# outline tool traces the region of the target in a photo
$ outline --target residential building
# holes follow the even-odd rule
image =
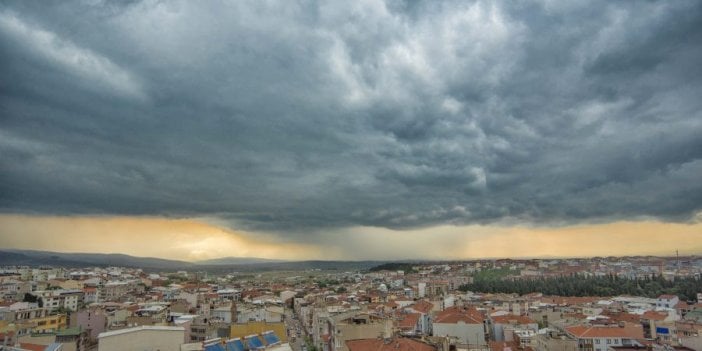
[[[349,351],[348,345],[345,342],[349,340],[377,338],[386,338],[391,336],[393,324],[391,319],[368,314],[357,314],[355,316],[337,321],[333,325],[327,339],[331,345],[330,350],[339,351]]]
[[[546,329],[545,331],[534,336],[532,344],[535,351],[579,351],[578,344],[578,340],[566,333],[562,333],[554,329]]]
[[[473,307],[465,307],[456,306],[447,309],[438,313],[434,319],[432,326],[433,336],[447,336],[453,339],[454,343],[473,345],[486,345],[484,318],[483,314]]]
[[[52,312],[61,308],[70,311],[77,311],[79,306],[83,301],[83,294],[82,290],[65,290],[61,289],[59,290],[47,290],[35,291],[31,293],[41,300],[43,307]]]
[[[566,327],[565,332],[578,341],[578,351],[607,351],[608,347],[613,346],[634,346],[640,344],[636,341],[643,338],[643,329],[641,325],[634,325],[624,323],[613,326],[598,326],[582,325]]]
[[[675,308],[675,307],[680,301],[677,295],[663,294],[665,295],[660,295],[657,299],[656,303],[656,307],[661,308]]]
[[[419,332],[424,335],[431,335],[432,331],[432,322],[431,313],[434,307],[433,304],[425,300],[420,300],[405,308],[405,311],[413,313],[420,313],[419,324]]]
[[[104,310],[97,308],[90,308],[92,309],[82,310],[71,314],[71,326],[78,327],[86,331],[89,341],[93,343],[97,342],[99,334],[107,330],[107,316]]]

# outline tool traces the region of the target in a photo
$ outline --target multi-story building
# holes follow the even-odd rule
[[[419,323],[420,333],[424,335],[430,335],[432,332],[432,324],[431,313],[434,307],[433,304],[425,300],[420,300],[404,309],[407,311],[413,313],[420,313]]]
[[[64,314],[56,314],[54,315],[49,315],[35,318],[27,320],[28,323],[33,326],[32,333],[53,333],[62,329],[65,329],[67,325],[67,316]]]
[[[5,321],[12,322],[20,320],[26,320],[46,316],[46,309],[39,307],[37,303],[23,302],[17,302],[9,306],[4,307],[0,307],[0,319]]]
[[[492,336],[494,341],[511,341],[505,338],[505,329],[510,328],[513,330],[530,330],[534,332],[538,331],[538,323],[530,318],[526,316],[515,315],[507,314],[508,315],[491,316],[490,318],[492,329]]]
[[[566,327],[565,330],[568,335],[576,339],[578,343],[578,351],[605,351],[612,346],[635,346],[639,344],[636,340],[643,339],[643,329],[641,325],[632,325],[622,324],[613,326],[596,326],[582,325]]]
[[[675,307],[680,301],[677,295],[663,294],[665,295],[660,295],[657,299],[656,303],[656,307],[661,308],[675,308]]]
[[[129,282],[117,281],[106,282],[100,289],[99,292],[99,301],[117,301],[121,298],[129,293],[133,288]]]
[[[0,282],[0,299],[8,300],[13,301],[21,301],[26,293],[29,293],[31,290],[31,283],[23,281],[14,279],[5,279]]]
[[[327,338],[326,337],[330,351],[349,351],[346,340],[386,337],[390,337],[392,333],[393,324],[391,319],[372,315],[365,313],[361,313],[345,319],[334,321],[332,328]]]
[[[96,287],[86,287],[82,289],[84,294],[83,299],[85,304],[88,305],[94,303],[98,303],[99,301],[99,293]]]
[[[107,325],[107,316],[104,310],[97,308],[89,308],[91,309],[82,310],[71,314],[71,326],[78,327],[87,332],[88,339],[92,342],[96,342],[100,333],[106,331]]]
[[[446,336],[452,338],[452,343],[472,345],[486,345],[486,332],[483,314],[473,307],[467,307],[455,306],[440,312],[435,316],[432,326],[434,336]]]
[[[35,291],[31,293],[41,300],[43,307],[52,312],[60,308],[63,308],[70,311],[77,311],[83,300],[83,294],[82,290],[44,290],[40,291]]]
[[[561,333],[556,330],[548,330],[547,332],[534,335],[532,344],[535,351],[579,351],[578,346],[578,340],[565,333]]]

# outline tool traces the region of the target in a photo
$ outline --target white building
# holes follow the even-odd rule
[[[62,307],[63,308],[72,311],[77,311],[80,302],[82,302],[83,296],[83,292],[80,290],[42,290],[33,292],[32,294],[38,297],[42,302],[43,307],[52,312]]]
[[[678,296],[674,295],[664,294],[665,295],[661,295],[657,298],[656,305],[657,308],[674,308],[677,303],[679,303],[679,299]]]
[[[236,310],[234,306],[230,305],[225,305],[212,309],[211,314],[211,318],[228,324],[232,324],[232,320],[236,318]]]
[[[92,287],[83,288],[84,298],[85,305],[99,302],[99,294],[97,288]]]
[[[422,298],[426,296],[426,285],[428,285],[424,282],[420,282],[419,284],[418,282],[418,297]]]
[[[577,340],[579,350],[603,351],[607,351],[609,347],[624,346],[641,346],[636,339],[643,339],[643,329],[640,324],[633,326],[573,326],[565,328],[566,333]]]

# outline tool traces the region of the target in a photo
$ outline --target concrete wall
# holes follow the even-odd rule
[[[96,310],[85,310],[76,312],[71,315],[71,327],[80,326],[84,330],[89,330],[89,339],[92,341],[96,341],[99,334],[105,331],[107,323],[107,317],[102,311]]]
[[[334,339],[335,349],[337,351],[349,351],[345,341],[359,339],[374,339],[380,337],[390,337],[392,334],[392,320],[388,319],[381,322],[378,322],[366,324],[356,324],[338,323],[336,326],[337,333],[333,334]]]
[[[576,340],[560,336],[552,337],[547,334],[540,334],[535,337],[534,341],[533,346],[536,351],[578,351],[578,344]]]
[[[482,324],[468,324],[461,322],[456,323],[433,323],[433,336],[447,336],[457,338],[458,343],[467,344],[472,344],[485,345],[484,328]]]

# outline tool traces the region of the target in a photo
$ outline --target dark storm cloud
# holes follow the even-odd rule
[[[11,1],[0,6],[0,102],[1,206],[3,212],[53,214],[125,214],[212,217],[251,229],[295,231],[362,225],[402,228],[515,220],[533,223],[567,223],[652,217],[684,221],[702,209],[702,69],[702,6],[698,1],[566,3],[559,1],[508,3],[367,1],[334,3],[300,2],[141,2],[81,1],[46,3]]]

